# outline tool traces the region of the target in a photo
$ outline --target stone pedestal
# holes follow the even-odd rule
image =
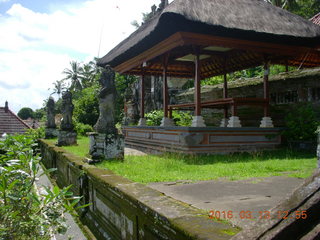
[[[235,116],[231,116],[233,117],[229,117],[231,118],[229,119],[227,127],[233,128],[234,127],[243,127],[241,126],[241,122],[239,118],[240,117]]]
[[[112,133],[108,134],[103,134],[94,132],[88,134],[90,139],[90,148],[89,153],[92,157],[93,160],[115,159],[121,159],[121,161],[124,157],[124,139],[122,135]]]
[[[204,120],[202,116],[193,116],[193,118],[192,122],[191,127],[206,127]]]
[[[57,129],[55,128],[45,128],[45,139],[48,139],[57,138],[59,134]]]
[[[146,123],[146,119],[144,118],[140,118],[138,124],[138,126],[146,126],[147,124]]]
[[[272,128],[274,127],[272,119],[269,117],[263,117],[261,121],[260,127],[263,128]]]
[[[227,127],[228,125],[228,119],[226,118],[224,118],[221,120],[220,127]]]
[[[77,145],[77,133],[72,131],[73,132],[60,130],[58,135],[58,139],[57,146],[64,146]]]
[[[174,123],[174,121],[172,119],[164,117],[161,122],[160,126],[175,126]]]

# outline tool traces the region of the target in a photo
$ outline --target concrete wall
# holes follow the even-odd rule
[[[230,239],[232,235],[237,233],[239,230],[225,223],[215,221],[208,218],[208,213],[189,206],[181,202],[177,201],[143,185],[116,175],[111,171],[98,168],[84,163],[83,159],[73,155],[45,140],[40,140],[40,144],[42,156],[42,162],[46,168],[58,168],[53,176],[56,180],[57,184],[62,187],[72,184],[72,190],[75,195],[83,196],[81,204],[91,203],[90,207],[80,211],[81,220],[93,233],[97,239],[110,239],[114,240],[119,239],[139,240],[141,239],[152,240],[160,239],[164,240],[175,239],[183,240],[194,239],[211,239],[219,240]]]

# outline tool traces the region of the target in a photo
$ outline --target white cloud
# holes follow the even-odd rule
[[[9,2],[11,0],[0,0],[0,3],[5,2]]]
[[[131,33],[135,28],[130,24],[134,20],[141,21],[142,13],[149,11],[152,4],[158,4],[160,0],[141,0],[137,1],[127,0],[92,0],[74,6],[66,5],[50,13],[38,13],[26,8],[19,4],[13,4],[6,14],[0,16],[0,106],[4,105],[5,100],[9,101],[10,107],[16,112],[22,107],[38,108],[42,106],[43,101],[50,93],[47,89],[52,87],[52,83],[62,78],[61,72],[68,67],[70,60],[85,61],[97,56],[101,36],[100,58]]]

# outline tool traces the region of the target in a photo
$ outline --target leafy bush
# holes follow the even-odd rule
[[[175,125],[180,126],[190,126],[192,122],[192,116],[189,112],[177,111],[173,111],[172,115]],[[164,115],[163,112],[163,110],[156,110],[146,114],[145,116],[147,120],[147,125],[150,126],[159,126]]]
[[[315,141],[316,139],[316,135],[317,125],[318,127],[319,123],[317,120],[315,112],[310,104],[301,104],[301,105],[297,107],[293,110],[289,112],[285,118],[286,129],[284,132],[284,136],[285,136],[287,140],[292,141],[300,140],[304,141],[308,140]]]
[[[21,109],[20,109],[17,115],[22,119],[25,120],[29,118],[33,118],[34,116],[34,112],[31,108],[25,107]]]
[[[49,239],[51,234],[58,232],[64,232],[67,228],[63,213],[67,211],[72,212],[74,206],[79,202],[80,198],[73,198],[68,186],[61,190],[55,186],[52,190],[46,187],[46,193],[38,193],[35,187],[36,176],[38,178],[39,163],[40,157],[32,150],[37,146],[33,134],[25,134],[27,135],[8,136],[0,141],[0,170],[0,239],[18,239]]]
[[[85,136],[87,136],[85,135],[89,132],[93,132],[94,131],[92,126],[91,126],[87,124],[80,123],[76,123],[75,125],[75,129],[78,135]]]

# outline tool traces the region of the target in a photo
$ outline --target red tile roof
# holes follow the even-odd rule
[[[26,124],[14,113],[9,109],[8,109],[6,113],[5,108],[6,107],[0,107],[0,138],[3,133],[10,134],[19,134],[23,133],[28,129],[30,129],[30,127]]]
[[[315,15],[315,16],[310,19],[312,22],[318,25],[320,25],[320,11],[319,13]]]

